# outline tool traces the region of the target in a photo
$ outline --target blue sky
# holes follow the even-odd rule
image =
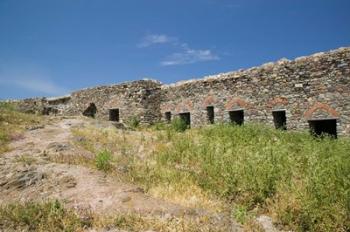
[[[0,0],[0,99],[63,95],[80,88],[146,78],[157,79],[164,83],[169,83],[258,65],[285,57],[291,59],[296,57],[346,46],[350,46],[350,0],[344,0]]]

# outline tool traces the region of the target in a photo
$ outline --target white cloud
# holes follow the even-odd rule
[[[14,68],[10,66],[4,66],[0,67],[0,86],[3,86],[7,88],[13,88],[15,92],[21,89],[24,90],[28,90],[38,94],[43,94],[51,96],[67,94],[68,90],[62,87],[58,86],[46,72],[39,68],[34,66],[27,66],[29,65],[21,66],[19,65]]]
[[[169,44],[174,48],[179,51],[172,54],[166,57],[161,61],[161,65],[164,66],[181,65],[207,61],[218,60],[220,59],[218,55],[214,54],[211,50],[207,49],[192,49],[188,44],[181,41],[180,42],[178,38],[169,36],[164,34],[152,34],[145,36],[142,40],[137,46],[141,48],[147,47],[158,44]]]
[[[165,66],[178,65],[189,64],[206,61],[219,60],[219,56],[215,54],[210,50],[209,49],[203,50],[197,50],[191,49],[186,46],[185,50],[182,52],[174,53],[169,56],[164,60],[161,63],[161,65]]]
[[[172,42],[176,41],[176,38],[170,37],[164,34],[151,34],[146,36],[142,39],[142,40],[138,45],[138,47],[147,47],[158,44],[163,44]]]

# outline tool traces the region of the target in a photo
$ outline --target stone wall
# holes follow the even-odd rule
[[[69,104],[70,100],[70,95],[65,96],[52,98],[31,98],[19,100],[12,100],[11,102],[16,105],[17,109],[22,112],[29,113],[47,115],[53,114],[56,115],[64,115],[67,111],[70,106]]]
[[[119,114],[120,122],[126,122],[130,120],[134,117],[142,123],[147,124],[160,120],[160,99],[159,94],[161,85],[159,82],[151,80],[141,80],[139,81],[129,82],[116,85],[102,86],[80,90],[72,93],[70,102],[65,114],[70,115],[81,115],[88,106],[92,103],[94,103],[97,109],[96,117],[107,120],[109,119],[109,109],[119,109]]]
[[[119,121],[125,123],[135,116],[141,123],[150,124],[165,119],[165,113],[169,111],[174,118],[182,113],[189,112],[191,116],[191,126],[201,126],[209,123],[206,108],[210,106],[214,107],[214,122],[230,122],[229,112],[235,110],[244,110],[244,122],[259,122],[274,125],[273,111],[284,111],[287,119],[286,125],[287,129],[309,129],[309,121],[318,119],[335,119],[338,135],[350,135],[350,48],[341,48],[330,52],[316,54],[291,61],[284,59],[274,63],[265,64],[259,67],[211,76],[201,79],[175,83],[170,85],[161,85],[159,81],[149,80],[143,80],[107,86],[101,86],[77,91],[68,96],[50,99],[42,98],[19,100],[19,104],[24,111],[37,112],[45,112],[48,108],[50,113],[69,115],[81,115],[93,102],[97,110],[95,117],[109,120],[109,109],[119,109]]]
[[[281,60],[275,63],[269,63],[259,67],[211,76],[203,79],[178,83],[162,87],[162,95],[161,112],[164,118],[165,112],[171,112],[175,117],[180,113],[191,112],[191,126],[200,126],[208,123],[206,106],[214,106],[215,122],[229,122],[229,111],[237,109],[244,110],[244,122],[260,122],[269,124],[273,127],[273,120],[272,111],[277,110],[285,110],[287,118],[287,129],[309,129],[308,121],[315,119],[336,119],[338,135],[350,135],[350,48],[341,48],[327,53],[320,53],[307,57],[302,57],[293,61]]]
[[[13,101],[13,103],[15,103],[18,109],[19,110],[26,113],[42,114],[45,106],[47,105],[47,101],[46,98],[27,98],[29,99],[17,100]]]

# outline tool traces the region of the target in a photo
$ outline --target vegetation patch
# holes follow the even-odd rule
[[[188,126],[184,120],[180,118],[174,118],[171,123],[171,128],[176,131],[179,132],[184,132],[187,128],[188,130]]]
[[[215,231],[220,232],[229,231],[230,227],[229,223],[220,223],[222,224],[213,223],[212,219],[205,217],[200,217],[196,219],[187,218],[183,217],[174,217],[166,218],[147,216],[143,216],[135,214],[127,214],[125,215],[119,215],[114,218],[113,224],[118,228],[123,229],[129,231],[154,231],[165,232],[172,231],[176,232],[180,231],[185,232],[204,232]]]
[[[233,210],[233,214],[242,221],[252,213],[269,213],[277,223],[289,229],[307,231],[345,231],[350,229],[350,155],[350,141],[344,138],[336,140],[329,138],[317,139],[305,133],[284,132],[260,125],[254,125],[242,126],[217,125],[198,129],[189,130],[184,133],[173,133],[168,136],[170,132],[163,131],[158,138],[163,143],[168,143],[160,149],[146,162],[134,162],[131,174],[136,182],[143,184],[146,188],[151,190],[160,186],[174,186],[178,189],[185,188],[187,182],[193,183],[207,193],[213,194],[224,200],[233,207],[239,205],[240,208]]]
[[[74,212],[65,208],[59,201],[52,201],[44,203],[38,203],[30,202],[22,204],[11,204],[4,206],[0,207],[0,230],[9,231],[7,230],[20,231],[40,231],[44,232],[51,231],[78,231],[91,226],[92,222],[88,220],[83,220]]]
[[[127,122],[127,124],[130,128],[134,129],[137,129],[140,125],[140,121],[139,117],[135,116],[131,117]]]
[[[85,231],[88,229],[102,231],[114,229],[120,229],[130,231],[148,231],[148,230],[164,232],[173,231],[193,232],[218,231],[228,231],[230,223],[222,223],[218,224],[211,218],[204,216],[193,219],[184,217],[167,217],[167,218],[149,215],[145,216],[137,213],[129,213],[106,216],[94,214],[89,211],[78,212],[66,208],[63,203],[56,200],[42,203],[34,202],[29,202],[21,204],[11,204],[0,207],[0,230],[9,231],[37,231],[41,232],[72,231]]]
[[[99,128],[90,126],[72,129],[72,132],[78,140],[76,140],[76,144],[92,152],[92,154],[98,154],[101,151],[107,150],[112,155],[108,159],[109,166],[108,171],[109,175],[113,175],[118,179],[139,184],[148,190],[148,193],[155,197],[161,198],[168,201],[188,207],[197,207],[217,211],[221,211],[222,207],[221,201],[217,200],[190,179],[183,179],[179,182],[165,183],[151,183],[140,182],[138,176],[143,174],[148,175],[152,174],[147,170],[148,162],[155,162],[152,156],[167,146],[164,142],[177,133],[171,126],[159,124],[159,126],[155,125],[149,128],[143,128],[137,131],[133,131],[117,130],[113,128]],[[74,164],[87,166],[91,168],[97,168],[96,163],[96,155],[92,157],[77,155],[65,156],[55,156],[53,160],[54,162]],[[139,166],[143,166],[140,170],[136,170]]]
[[[350,141],[346,138],[335,139],[329,138],[317,139],[307,133],[279,131],[259,124],[249,124],[242,126],[223,125],[218,124],[202,128],[183,131],[167,125],[155,126],[147,130],[133,132],[90,128],[81,129],[74,133],[79,136],[84,135],[81,145],[97,152],[103,148],[108,149],[113,155],[115,170],[121,167],[126,171],[122,173],[124,179],[140,185],[150,194],[184,206],[202,208],[209,210],[231,212],[232,216],[243,223],[250,223],[254,217],[260,214],[269,214],[280,227],[298,231],[346,231],[350,229],[350,155]]]
[[[112,163],[111,165],[112,160],[112,156],[111,152],[107,150],[103,150],[97,154],[95,158],[95,162],[97,169],[102,171],[107,172],[112,168]]]
[[[28,127],[40,123],[40,117],[35,115],[22,113],[17,111],[15,103],[10,103],[0,102],[0,154],[5,152],[9,150],[8,145],[11,140],[15,140],[20,138],[23,131]]]

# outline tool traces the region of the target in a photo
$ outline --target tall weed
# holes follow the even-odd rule
[[[350,143],[348,139],[335,140],[330,138],[316,139],[307,133],[278,131],[262,125],[251,124],[242,126],[218,125],[197,129],[188,130],[184,133],[174,133],[169,136],[162,136],[158,137],[169,144],[154,153],[153,160],[141,165],[135,164],[132,173],[136,181],[146,184],[148,188],[161,185],[194,183],[206,191],[241,206],[249,211],[258,208],[269,212],[280,224],[292,229],[306,231],[343,231],[350,230]]]
[[[113,157],[110,151],[106,150],[102,150],[104,151],[101,151],[96,155],[95,160],[96,165],[97,169],[105,172],[109,171],[112,167],[112,159]]]

